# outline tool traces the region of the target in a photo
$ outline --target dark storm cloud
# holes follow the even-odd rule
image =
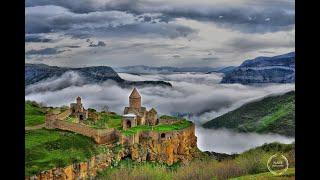
[[[89,46],[90,47],[103,47],[107,45],[102,41],[98,41],[98,43],[96,44],[95,45],[92,41]]]
[[[59,54],[65,51],[66,50],[59,50],[56,48],[46,48],[37,50],[34,49],[30,50],[25,53],[27,55],[52,55]]]
[[[72,48],[80,48],[82,46],[72,45],[68,45],[63,47]]]
[[[48,42],[52,41],[52,39],[43,37],[38,35],[26,35],[25,38],[25,42]]]
[[[31,7],[26,9],[26,33],[46,33],[63,31],[65,34],[80,38],[86,38],[92,36],[113,36],[117,35],[126,36],[149,35],[162,36],[171,38],[184,37],[196,31],[189,27],[172,23],[163,22],[157,15],[148,15],[146,14],[137,16],[133,14],[119,11],[115,11],[93,12],[85,14],[80,14],[74,13],[65,8],[57,6],[44,6],[40,7]]]
[[[181,18],[194,19],[194,20],[214,22],[224,27],[251,33],[257,33],[272,32],[282,30],[294,24],[295,13],[294,12],[294,1],[289,0],[251,1],[244,1],[232,3],[227,2],[223,3],[207,2],[191,3],[187,1],[185,3],[173,1],[162,1],[132,0],[112,0],[107,2],[95,1],[94,0],[88,1],[61,0],[51,1],[30,0],[26,2],[26,6],[51,5],[55,5],[65,7],[76,13],[87,13],[91,12],[117,10],[136,14],[151,13],[160,13],[163,15],[160,17],[163,21],[167,22],[175,18]],[[149,17],[144,17],[144,21],[156,23]]]

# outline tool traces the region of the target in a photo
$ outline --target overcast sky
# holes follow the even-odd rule
[[[295,13],[294,0],[192,0],[75,0],[26,0],[25,15],[26,23],[25,27],[26,35],[25,39],[26,45],[26,63],[42,63],[61,66],[82,66],[105,65],[116,67],[132,65],[165,66],[209,66],[216,67],[234,65],[239,65],[242,61],[259,56],[271,56],[294,51],[295,41]]]

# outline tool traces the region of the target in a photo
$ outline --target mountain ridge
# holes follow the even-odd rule
[[[236,109],[216,118],[209,121],[202,125],[207,128],[226,128],[233,129],[240,132],[246,132],[269,133],[275,133],[288,136],[294,136],[295,132],[295,91],[291,91],[282,95],[270,96],[266,97],[261,100],[253,102],[248,103]]]
[[[159,81],[128,81],[121,78],[111,67],[107,66],[94,66],[75,68],[69,67],[65,67],[51,66],[44,64],[25,64],[25,87],[36,83],[41,82],[53,77],[60,77],[65,73],[69,71],[73,71],[78,73],[82,76],[85,77],[88,83],[99,83],[103,82],[107,80],[112,80],[119,84],[119,85],[124,87],[129,86],[137,86],[152,85],[156,85],[172,87],[172,86],[169,82]]]
[[[229,67],[183,67],[163,66],[150,66],[140,65],[136,65],[134,66],[130,66],[118,67],[114,68],[115,71],[119,73],[141,74],[152,74],[156,73],[161,74],[179,73],[188,72],[209,73],[214,72],[218,72],[223,69]]]
[[[221,83],[237,83],[244,84],[267,83],[295,83],[295,52],[291,52],[289,53],[271,57],[266,57],[262,56],[252,59],[244,61],[241,65],[235,68],[225,75],[221,81]]]

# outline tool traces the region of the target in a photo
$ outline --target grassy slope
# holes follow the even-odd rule
[[[229,179],[232,180],[294,180],[295,178],[295,168],[289,168],[284,174],[279,176],[275,176],[269,172],[261,173],[253,175],[248,175],[235,178]]]
[[[294,144],[287,145],[278,143],[271,143],[247,151],[239,155],[235,159],[229,160],[224,160],[219,162],[212,158],[205,155],[196,158],[187,165],[184,165],[177,163],[172,166],[168,166],[160,163],[144,162],[135,162],[129,159],[124,160],[112,168],[109,168],[99,173],[97,179],[108,179],[112,180],[123,179],[131,180],[144,179],[167,180],[176,179],[174,180],[191,179],[224,179],[235,178],[244,179],[254,177],[265,179],[264,177],[268,177],[272,178],[272,174],[268,170],[266,164],[270,156],[276,153],[281,153],[285,155],[289,162],[290,168],[284,176],[275,178],[281,180],[288,179],[294,179],[294,169],[295,165],[294,154]]]
[[[90,127],[98,129],[111,128],[113,128],[120,129],[122,126],[121,122],[122,118],[121,116],[116,114],[112,114],[100,113],[101,117],[100,119],[95,122],[88,119],[89,120],[84,122],[90,126]]]
[[[40,130],[29,131],[25,131],[25,175],[28,176],[33,175],[41,171],[53,168],[54,167],[63,167],[70,164],[74,162],[78,162],[83,161],[97,153],[99,149],[92,139],[81,135],[69,132],[53,130],[38,129]]]
[[[289,136],[294,136],[295,132],[295,92],[290,92],[280,96],[268,97],[262,100],[255,102],[249,103],[233,111],[227,113],[208,122],[203,125],[206,128],[219,128],[223,127],[227,128],[236,129],[242,132],[253,132],[264,133],[271,132]]]
[[[33,103],[26,101],[25,104],[25,126],[33,126],[37,125],[42,124],[45,122],[45,114],[43,110],[40,106],[34,103]]]
[[[131,128],[126,130],[121,130],[122,133],[129,136],[129,135],[134,134],[139,131],[151,131],[151,130],[159,132],[164,132],[169,131],[180,130],[188,127],[192,125],[192,122],[185,120],[181,121],[180,121],[173,124],[161,124],[154,126],[141,125],[134,127]]]

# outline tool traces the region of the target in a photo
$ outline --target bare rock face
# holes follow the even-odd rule
[[[129,151],[126,149],[121,149],[120,151],[116,152],[110,152],[112,151],[102,154],[101,154],[94,156],[87,161],[78,163],[75,163],[66,167],[56,168],[44,171],[34,176],[24,178],[27,180],[50,180],[54,179],[55,180],[67,180],[84,179],[88,179],[92,178],[96,176],[98,171],[103,170],[110,166],[114,163],[119,161],[124,157],[128,155]]]
[[[195,126],[193,125],[188,128],[179,131],[171,132],[168,134],[164,134],[170,137],[162,137],[160,132],[160,139],[148,138],[140,139],[140,144],[135,144],[130,147],[131,158],[134,160],[139,162],[144,161],[155,161],[160,163],[164,163],[170,165],[179,161],[186,163],[190,161],[194,156],[194,152],[197,148],[196,143],[197,143],[197,139],[195,135]]]

